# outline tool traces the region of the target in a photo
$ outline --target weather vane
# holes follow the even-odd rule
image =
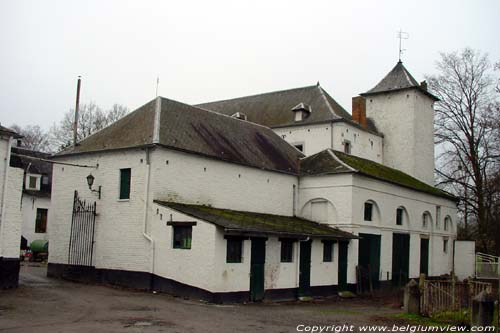
[[[399,62],[401,62],[401,58],[403,51],[407,51],[404,49],[402,49],[402,39],[407,39],[409,38],[409,34],[406,32],[404,32],[400,29],[397,34],[397,38],[399,39]]]

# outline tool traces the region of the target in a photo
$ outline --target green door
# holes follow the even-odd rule
[[[311,256],[311,248],[312,240],[308,240],[310,241],[300,242],[300,252],[299,275],[299,297],[306,296],[311,296],[310,287],[310,278]]]
[[[428,272],[429,252],[429,239],[427,239],[421,238],[420,243],[420,250],[421,248],[420,257],[420,273],[425,275],[428,276]]]
[[[409,276],[409,256],[410,234],[403,234],[393,233],[393,244],[392,248],[393,252],[392,261],[392,284],[399,287],[404,286],[408,280]]]
[[[348,256],[348,242],[342,241],[341,241],[337,244],[339,244],[339,253],[338,276],[338,289],[339,291],[343,291],[347,290],[347,278]]]
[[[259,301],[263,299],[265,291],[264,286],[264,280],[265,252],[266,238],[251,238],[251,260],[250,283],[250,297],[251,301]]]
[[[359,240],[358,263],[360,273],[361,281],[359,281],[361,290],[362,292],[370,291],[370,284],[375,289],[379,288],[380,266],[380,258],[381,236],[372,234],[365,234],[361,233],[358,235],[362,238]]]

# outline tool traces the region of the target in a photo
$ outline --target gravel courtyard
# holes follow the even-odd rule
[[[8,290],[0,291],[0,332],[185,332],[296,332],[297,325],[344,325],[381,324],[392,325],[397,320],[393,317],[402,310],[387,305],[382,300],[352,299],[333,299],[303,303],[298,302],[226,305],[207,304],[191,300],[185,300],[166,295],[119,289],[107,286],[87,285],[45,278],[46,267],[34,264],[24,264],[21,269],[20,287],[16,290]]]

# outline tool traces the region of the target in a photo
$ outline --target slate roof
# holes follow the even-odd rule
[[[57,154],[56,157],[77,154],[127,148],[150,146],[156,145],[218,159],[234,163],[265,169],[295,174],[297,171],[298,159],[304,156],[281,138],[269,128],[263,126],[185,104],[164,98],[160,98],[161,104],[161,111],[159,115],[157,137],[155,137],[156,100],[151,101],[113,124],[81,141],[76,147],[71,147]]]
[[[1,125],[0,126],[0,135],[4,135],[11,136],[15,138],[20,138],[23,137],[14,131],[8,128]]]
[[[297,217],[266,214],[231,210],[198,205],[185,204],[156,200],[155,203],[173,209],[186,215],[212,223],[223,228],[226,234],[245,235],[271,235],[283,237],[300,238],[312,237],[317,238],[342,240],[358,238],[354,235],[329,226],[301,218]]]
[[[374,87],[366,92],[361,94],[363,96],[368,96],[383,93],[394,91],[398,91],[408,89],[417,89],[437,101],[439,99],[423,88],[420,85],[413,77],[405,67],[400,60],[393,69]]]
[[[11,153],[10,166],[24,169],[26,173],[39,174],[48,177],[48,184],[41,184],[40,191],[24,190],[24,192],[30,195],[42,197],[50,197],[52,180],[52,163],[39,160],[40,159],[50,159],[51,154],[18,147],[11,147]]]
[[[302,176],[348,173],[360,174],[372,178],[433,195],[456,201],[456,197],[444,191],[429,185],[403,172],[372,161],[330,149],[328,149],[311,156],[301,159],[300,168]]]
[[[283,127],[297,125],[303,125],[330,121],[347,120],[352,120],[351,115],[341,106],[319,85],[309,86],[243,97],[200,104],[196,105],[201,108],[210,110],[230,116],[237,112],[244,113],[247,117],[247,121],[254,122],[269,127]],[[299,122],[295,122],[293,108],[301,103],[310,106],[311,114],[305,119]]]

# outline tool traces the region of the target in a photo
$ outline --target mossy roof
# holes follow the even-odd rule
[[[376,162],[330,149],[327,149],[316,154],[302,159],[300,164],[301,174],[305,176],[310,175],[349,173],[354,173],[359,174],[422,192],[442,197],[456,201],[456,197],[442,190],[427,184],[399,170],[391,168]]]
[[[186,204],[157,200],[154,203],[173,209],[189,216],[209,222],[223,228],[226,234],[253,235],[272,235],[281,237],[300,238],[310,237],[315,238],[344,240],[358,238],[354,235],[329,226],[301,218],[297,217],[257,213],[253,212],[238,211],[199,205]]]

